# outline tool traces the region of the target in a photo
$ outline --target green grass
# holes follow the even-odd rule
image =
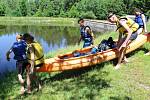
[[[71,18],[61,18],[45,17],[0,17],[0,24],[3,25],[34,25],[45,26],[49,25],[54,26],[61,26],[59,25],[63,26],[67,26],[65,25],[70,26],[72,26],[77,25],[77,19]]]
[[[144,55],[150,48],[150,43],[145,43],[144,46],[129,54],[127,56],[130,61],[130,63],[124,64],[122,64],[120,69],[116,71],[113,67],[113,62],[115,62],[115,60],[99,64],[95,66],[92,66],[88,68],[85,68],[77,70],[70,70],[62,72],[44,73],[42,73],[42,77],[43,87],[41,91],[37,92],[34,89],[32,94],[30,95],[20,96],[18,95],[19,91],[19,85],[17,79],[17,74],[13,73],[8,74],[4,80],[0,80],[0,98],[3,99],[13,99],[34,100],[150,100],[150,56],[146,56]],[[48,56],[53,56],[73,50],[82,47],[82,43],[80,46],[69,46],[67,49],[59,50],[55,52],[48,54]],[[104,34],[95,40],[96,44],[101,40],[104,38],[108,38],[110,36],[114,36],[112,37],[116,38],[118,34],[114,32],[109,33],[111,34]],[[150,27],[149,23],[148,28]]]

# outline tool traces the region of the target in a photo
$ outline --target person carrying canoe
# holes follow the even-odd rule
[[[78,43],[79,45],[82,39],[84,42],[83,48],[90,46],[94,44],[93,42],[94,38],[94,35],[90,27],[88,26],[84,26],[84,18],[83,20],[82,18],[78,20],[78,22],[80,25],[80,37]]]
[[[146,21],[145,16],[140,9],[136,8],[134,9],[135,17],[135,22],[139,24],[139,29],[137,30],[137,34],[141,34],[143,32],[147,32],[146,25]]]
[[[121,18],[117,17],[114,13],[109,13],[108,17],[107,17],[109,22],[114,23],[116,24],[117,28],[118,32],[119,30],[119,35],[118,39],[117,46],[119,53],[118,58],[118,62],[116,66],[115,65],[115,69],[121,68],[120,67],[121,62],[128,62],[128,61],[125,56],[125,51],[126,53],[127,46],[131,41],[136,39],[138,34],[136,32],[139,27],[140,26],[131,19],[127,17],[119,17]]]
[[[16,36],[16,40],[18,41],[14,42],[12,46],[6,54],[6,57],[9,62],[10,60],[10,53],[14,52],[12,53],[14,53],[14,58],[16,61],[16,67],[18,70],[18,79],[21,85],[20,94],[24,94],[25,90],[24,85],[25,80],[23,78],[23,74],[28,64],[29,64],[27,60],[26,53],[26,48],[27,46],[25,42],[22,38],[22,35],[17,34]]]
[[[39,78],[36,74],[38,74],[34,71],[40,68],[40,66],[41,68],[44,62],[44,55],[42,46],[38,43],[39,42],[34,41],[34,37],[28,33],[26,33],[23,35],[23,39],[26,41],[27,45],[27,57],[28,61],[30,64],[30,66],[28,66],[27,75],[27,85],[28,93],[31,93],[31,80],[35,79],[36,82],[38,86],[39,91],[41,88],[41,84]]]

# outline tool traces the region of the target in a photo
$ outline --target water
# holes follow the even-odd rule
[[[40,42],[44,50],[44,53],[47,53],[52,51],[57,50],[60,48],[64,48],[69,45],[74,45],[76,44],[78,40],[80,35],[79,31],[79,27],[75,27],[57,26],[2,26],[4,27],[0,27],[0,62],[0,73],[11,71],[15,70],[15,60],[13,60],[13,53],[11,53],[10,58],[11,56],[11,60],[8,62],[6,59],[6,52],[9,50],[13,43],[14,42],[16,41],[16,37],[15,39],[16,34],[21,33],[29,32],[32,33],[32,34],[38,42]]]

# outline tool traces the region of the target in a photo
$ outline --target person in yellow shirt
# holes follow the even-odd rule
[[[30,93],[31,93],[31,80],[35,79],[38,86],[38,89],[41,89],[40,79],[39,78],[36,74],[38,74],[34,71],[40,68],[40,66],[41,68],[44,62],[44,55],[42,46],[36,41],[35,41],[33,36],[31,34],[27,33],[26,32],[23,36],[23,38],[27,44],[27,59],[30,64],[30,66],[28,66],[27,71],[27,92]]]
[[[121,68],[120,67],[121,62],[128,62],[128,61],[125,56],[125,54],[127,46],[131,41],[136,39],[138,35],[136,32],[139,27],[140,26],[131,19],[127,17],[119,17],[121,18],[117,17],[114,13],[109,13],[108,17],[107,17],[109,22],[114,23],[116,24],[118,32],[119,32],[119,38],[118,36],[117,46],[119,53],[118,58],[118,62],[116,66],[115,65],[115,69]]]

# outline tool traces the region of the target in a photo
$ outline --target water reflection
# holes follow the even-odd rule
[[[57,26],[2,26],[4,27],[0,28],[0,53],[0,72],[4,72],[11,71],[15,69],[15,62],[12,57],[13,57],[13,54],[11,54],[11,58],[10,62],[6,61],[6,59],[5,55],[7,51],[12,46],[13,42],[16,42],[15,35],[19,33],[31,32],[33,36],[34,36],[36,40],[40,42],[43,48],[45,53],[56,50],[60,48],[64,48],[69,45],[73,45],[77,43],[79,36],[79,27],[75,27]]]

